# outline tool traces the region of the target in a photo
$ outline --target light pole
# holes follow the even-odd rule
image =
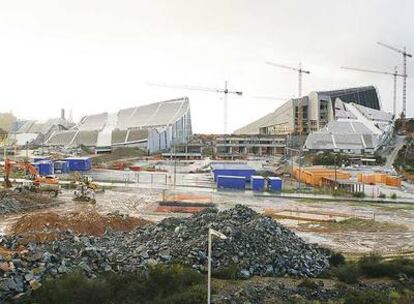
[[[222,233],[211,228],[209,228],[208,235],[208,291],[207,304],[210,304],[211,302],[211,260],[212,236],[214,235],[218,237],[223,240],[227,239],[227,237],[223,234]]]

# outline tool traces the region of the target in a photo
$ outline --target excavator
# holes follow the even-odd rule
[[[36,167],[27,161],[22,161],[18,163],[20,169],[25,171],[27,178],[22,182],[18,183],[14,190],[14,191],[19,192],[27,192],[48,193],[50,196],[55,197],[59,194],[60,190],[59,180],[55,177],[51,176],[40,176],[37,171]],[[8,157],[5,161],[5,177],[4,179],[6,188],[11,188],[12,184],[10,180],[10,175],[12,168],[12,162]]]
[[[97,184],[95,184],[90,176],[79,176],[79,180],[75,182],[76,186],[76,190],[74,192],[74,200],[77,201],[88,202],[94,204],[96,203],[95,194],[95,192],[97,188]]]

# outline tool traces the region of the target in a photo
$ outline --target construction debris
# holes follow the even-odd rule
[[[94,224],[74,229],[77,225],[60,224],[57,216],[44,217],[51,222],[50,226],[56,225],[63,230],[67,227],[74,228],[61,233],[61,238],[47,243],[29,242],[24,250],[20,249],[25,237],[15,236],[4,237],[0,242],[10,255],[0,256],[0,263],[5,263],[2,268],[3,275],[0,281],[0,302],[29,292],[39,284],[45,275],[57,276],[75,269],[83,269],[89,277],[95,277],[98,271],[133,271],[157,263],[179,262],[201,271],[206,271],[207,261],[207,232],[210,227],[218,230],[227,235],[227,240],[214,239],[213,248],[213,268],[218,269],[236,265],[240,270],[240,276],[247,277],[254,275],[271,276],[289,275],[304,277],[314,277],[329,267],[327,253],[318,247],[306,243],[289,230],[271,219],[260,215],[246,207],[239,205],[232,209],[221,212],[213,208],[209,208],[186,219],[168,218],[156,225],[146,225],[129,232],[123,232],[108,230],[102,236],[78,235],[76,231],[99,234],[102,230],[89,230]],[[46,226],[33,222],[27,225],[21,222],[13,228],[18,233]],[[74,217],[89,220],[87,213]]]
[[[116,231],[130,231],[139,226],[143,226],[150,223],[150,222],[143,219],[117,213],[111,213],[106,215],[102,215],[92,210],[81,211],[62,215],[52,212],[46,212],[38,214],[30,214],[22,217],[10,228],[10,233],[24,238],[26,242],[32,241],[41,242],[49,241],[58,239],[63,232],[69,230],[76,234],[99,236],[103,235],[107,229],[112,229]]]
[[[50,207],[59,204],[58,200],[51,199],[49,196],[36,193],[14,193],[10,191],[0,191],[0,214],[4,215],[7,214],[18,213]]]

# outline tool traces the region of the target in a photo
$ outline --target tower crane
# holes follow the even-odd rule
[[[224,88],[214,88],[194,86],[180,85],[172,85],[157,83],[149,83],[149,85],[162,87],[171,88],[191,90],[210,92],[214,92],[216,93],[223,94],[223,108],[224,106],[223,113],[223,125],[224,123],[223,129],[224,135],[227,134],[228,124],[228,94],[233,94],[238,96],[242,96],[244,92],[238,91],[230,91],[228,88],[228,83],[229,82],[225,81],[224,86]]]
[[[399,74],[396,66],[394,69],[394,72],[390,72],[373,70],[363,69],[359,68],[347,67],[340,67],[343,69],[351,70],[355,71],[373,73],[378,74],[382,74],[389,75],[393,76],[393,111],[394,117],[397,113],[396,112],[396,108],[397,92],[396,94],[397,86],[397,77],[403,77],[404,79],[404,74]]]
[[[284,65],[278,64],[271,62],[266,62],[266,64],[276,67],[296,71],[298,74],[298,96],[299,100],[298,109],[298,129],[300,137],[301,140],[302,138],[303,126],[303,113],[302,100],[300,99],[302,95],[302,75],[305,74],[310,74],[310,71],[306,70],[303,70],[302,67],[301,63],[299,63],[299,67],[297,68]]]
[[[394,47],[381,42],[377,42],[377,44],[384,47],[392,50],[403,55],[403,84],[402,99],[403,107],[402,114],[402,118],[406,118],[406,103],[407,83],[407,76],[408,78],[407,71],[407,57],[412,59],[412,54],[407,53],[406,48],[405,46],[402,50]]]

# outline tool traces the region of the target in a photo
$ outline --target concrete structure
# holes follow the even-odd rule
[[[45,144],[51,146],[78,146],[82,145],[94,148],[98,152],[110,151],[114,147],[126,146],[143,148],[150,153],[155,153],[168,150],[174,143],[183,144],[187,142],[192,136],[192,130],[190,106],[188,98],[183,98],[165,101],[132,108],[123,109],[116,113],[104,113],[86,116],[74,127],[66,131],[57,131],[52,134],[45,140]]]
[[[377,149],[390,141],[394,130],[393,115],[389,113],[384,112],[353,103],[344,103],[339,100],[335,104],[335,120],[331,121],[321,130],[312,132],[307,138],[304,146],[306,150],[315,151],[329,151],[362,154],[368,153],[373,154]]]
[[[260,155],[258,156],[270,155],[283,154],[286,146],[286,136],[251,135],[230,135],[228,136],[217,136],[213,143],[214,151],[215,155],[222,158],[233,158],[242,157],[250,155]]]
[[[45,121],[27,120],[15,120],[12,125],[10,131],[8,142],[9,145],[23,146],[27,144],[32,144],[39,145],[43,144],[46,139],[56,132],[67,130],[75,125],[63,117],[60,118],[50,119]]]
[[[304,148],[311,151],[332,151],[356,153],[373,153],[380,147],[389,141],[393,132],[393,115],[382,111],[380,101],[375,87],[369,86],[341,90],[312,92],[306,96],[289,100],[275,111],[244,127],[235,131],[236,134],[257,134],[285,136],[290,135],[291,142],[288,146],[304,144],[299,142],[295,144],[295,135],[302,133],[307,136]],[[302,119],[299,118],[298,114],[302,112]]]
[[[299,132],[301,128],[303,133],[307,134],[312,131],[317,131],[322,128],[329,122],[335,120],[335,105],[338,100],[344,103],[348,103],[352,102],[372,109],[381,110],[380,101],[376,89],[372,86],[346,89],[341,90],[312,92],[308,95],[300,98],[294,98],[289,100],[273,112],[233,132],[239,135],[253,134],[276,135],[285,135]],[[300,120],[297,113],[302,113],[302,129],[299,124]],[[303,109],[299,112],[299,104]]]

